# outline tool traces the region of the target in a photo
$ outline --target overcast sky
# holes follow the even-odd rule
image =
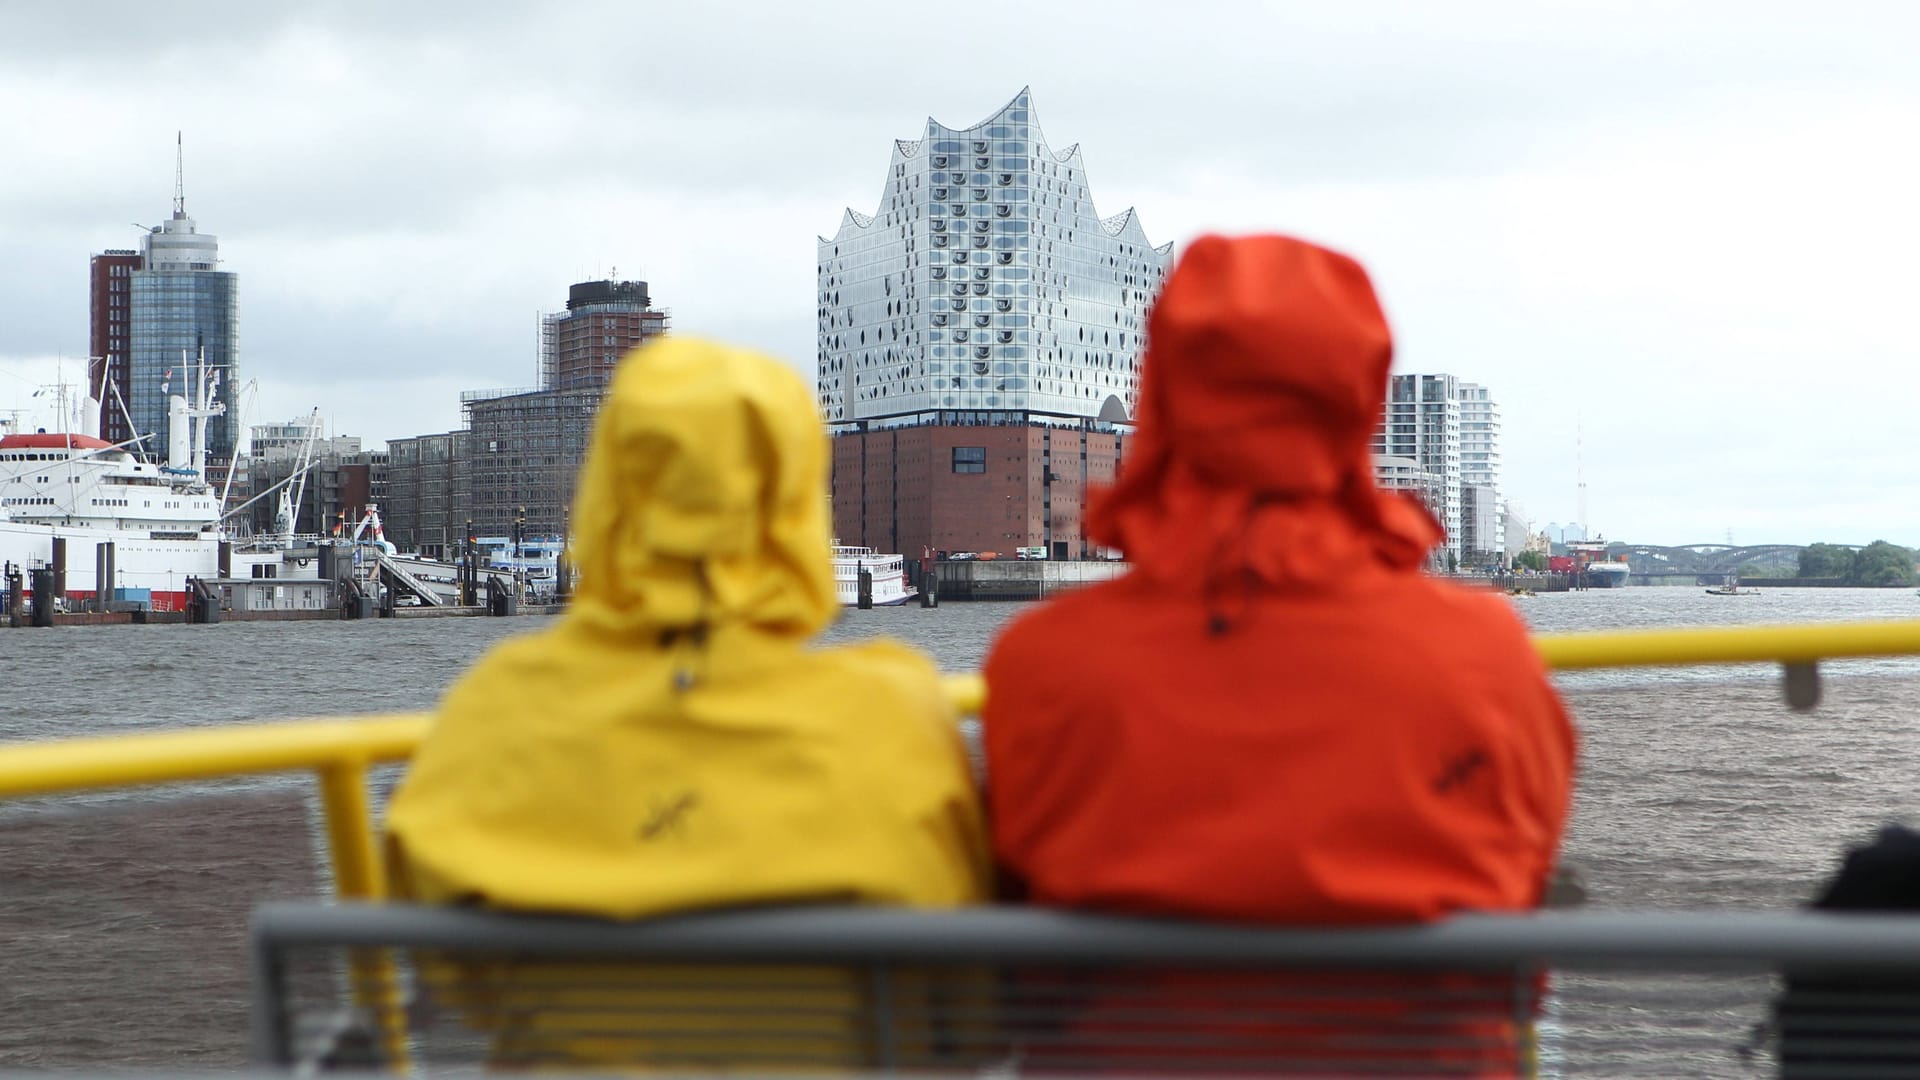
[[[185,131],[187,208],[239,277],[241,374],[260,386],[248,423],[321,412],[370,443],[457,426],[460,389],[534,384],[537,313],[562,307],[569,283],[612,273],[644,277],[678,329],[765,347],[812,376],[815,236],[834,231],[844,207],[875,211],[893,139],[918,137],[927,116],[967,126],[1029,84],[1049,143],[1082,144],[1099,213],[1135,206],[1155,243],[1215,231],[1283,230],[1347,250],[1368,265],[1396,330],[1398,371],[1446,371],[1490,386],[1504,416],[1505,491],[1538,525],[1575,520],[1583,471],[1591,527],[1634,542],[1920,542],[1920,492],[1911,461],[1920,180],[1920,6],[1904,4],[1449,3],[755,4],[37,4],[0,2],[0,406],[47,424],[32,393],[63,357],[77,376],[88,348],[87,255],[129,246],[170,211],[175,130]]]

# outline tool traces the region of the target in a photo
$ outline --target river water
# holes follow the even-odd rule
[[[0,1068],[109,1066],[214,1067],[244,1062],[246,1021],[245,913],[258,899],[313,896],[326,889],[309,780],[266,778],[182,789],[31,800],[0,807]],[[1786,909],[1807,899],[1847,845],[1867,838],[1880,822],[1912,817],[1920,800],[1920,755],[1914,754],[1920,660],[1827,664],[1825,702],[1812,714],[1791,713],[1782,703],[1775,670],[1765,667],[1574,673],[1559,678],[1583,735],[1579,788],[1565,856],[1586,871],[1591,905],[1611,909]],[[428,708],[460,670],[500,638],[541,628],[540,618],[70,628],[0,632],[0,742],[353,712]],[[1635,588],[1515,598],[1516,609],[1539,631],[1920,616],[1920,599],[1910,590],[1765,590],[1751,597],[1710,597],[1698,588]],[[1716,1009],[1684,1049],[1656,1049],[1639,992],[1589,988],[1574,980],[1564,996],[1599,1001],[1592,1015],[1565,1014],[1547,1024],[1547,1072],[1571,1075],[1750,1076],[1734,1047],[1758,1012],[1752,1001]],[[949,604],[932,611],[906,607],[849,613],[827,635],[832,642],[891,634],[929,651],[948,671],[976,668],[997,629],[1026,604]]]

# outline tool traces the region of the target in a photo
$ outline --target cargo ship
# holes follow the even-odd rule
[[[1626,585],[1631,570],[1625,554],[1611,559],[1607,553],[1607,543],[1595,540],[1570,542],[1567,546],[1575,570],[1584,572],[1587,586],[1591,588],[1614,588]]]

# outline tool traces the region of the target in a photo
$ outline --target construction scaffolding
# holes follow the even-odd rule
[[[671,313],[652,308],[646,281],[603,280],[578,283],[570,288],[566,311],[543,314],[540,326],[540,368],[541,390],[569,390],[606,385],[624,353],[668,331]]]
[[[475,536],[508,536],[521,509],[525,508],[525,535],[539,537],[563,536],[566,532],[577,474],[586,452],[596,414],[605,393],[603,385],[567,390],[471,391],[460,395],[466,422],[470,491],[468,506]]]
[[[390,507],[385,514],[388,538],[403,550],[448,559],[466,537],[508,536],[524,510],[523,535],[533,539],[565,536],[578,472],[585,457],[597,411],[619,361],[628,351],[669,330],[670,311],[652,308],[646,281],[609,279],[571,285],[565,311],[541,314],[538,320],[538,387],[465,391],[460,395],[465,430],[391,441],[387,477]]]
[[[541,314],[539,321],[539,383],[542,388],[553,388],[555,384],[557,357],[557,347],[560,323],[569,316],[565,311]]]
[[[467,472],[467,432],[455,431],[389,441],[385,498],[381,501],[386,537],[402,552],[414,552],[433,559],[449,559],[458,549],[468,511],[470,481]]]

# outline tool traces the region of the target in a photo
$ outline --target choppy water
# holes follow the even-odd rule
[[[0,1068],[98,1065],[209,1066],[242,1064],[245,1053],[245,914],[256,900],[321,892],[308,782],[272,778],[157,793],[122,793],[0,806]],[[1839,851],[1888,819],[1913,818],[1920,803],[1920,755],[1915,755],[1920,660],[1829,664],[1825,703],[1811,715],[1787,711],[1772,670],[1760,667],[1580,673],[1561,678],[1583,733],[1582,771],[1566,856],[1586,868],[1592,904],[1600,907],[1778,909],[1801,903],[1835,864]],[[0,630],[0,742],[321,714],[429,707],[456,673],[498,639],[543,625],[530,618]],[[1716,598],[1687,587],[1543,595],[1514,601],[1539,631],[1920,616],[1920,599],[1911,590],[1772,590],[1753,597]],[[1620,1008],[1550,1038],[1549,1057],[1579,1063],[1570,1074],[1705,1076],[1746,1074],[1729,1048],[1751,1016],[1734,1008],[1707,1020],[1714,1048],[1683,1059],[1633,1055],[1635,1010]],[[890,633],[924,648],[952,671],[978,666],[996,629],[1026,605],[951,604],[850,613],[828,636],[836,641]],[[1590,1040],[1613,1040],[1605,1066]]]

